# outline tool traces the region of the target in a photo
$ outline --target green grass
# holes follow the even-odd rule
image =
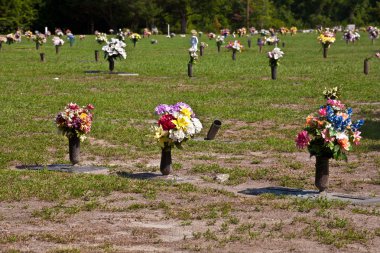
[[[274,126],[270,134],[254,134],[262,129],[251,129],[249,136],[241,135],[225,141],[238,141],[232,143],[218,142],[211,144],[203,142],[189,142],[185,149],[197,151],[209,150],[215,152],[245,152],[249,150],[277,150],[283,152],[294,152],[294,135],[302,127],[304,117],[324,103],[321,93],[324,87],[343,86],[343,102],[355,105],[354,109],[363,117],[371,119],[363,132],[364,140],[358,152],[378,149],[380,143],[377,129],[379,116],[372,104],[356,104],[378,102],[377,81],[380,75],[380,62],[376,59],[371,60],[370,76],[362,74],[363,59],[373,53],[378,48],[364,37],[357,45],[347,45],[340,39],[329,49],[329,57],[324,59],[314,34],[300,34],[296,36],[282,36],[281,40],[286,42],[285,53],[278,70],[278,81],[268,80],[270,70],[265,53],[260,54],[256,47],[247,48],[232,61],[230,52],[217,53],[215,43],[204,38],[209,45],[200,61],[194,68],[194,78],[189,79],[186,73],[188,38],[175,37],[171,40],[158,35],[159,44],[151,45],[149,39],[142,39],[134,49],[129,42],[127,48],[128,56],[126,60],[116,62],[116,71],[139,73],[140,77],[126,77],[104,74],[84,74],[85,70],[107,70],[108,66],[105,60],[94,62],[94,49],[101,49],[92,36],[87,36],[85,40],[76,42],[72,49],[66,43],[57,56],[50,40],[39,51],[35,50],[34,44],[24,39],[20,44],[4,45],[0,55],[2,66],[0,73],[0,108],[2,130],[0,134],[1,149],[0,168],[6,168],[13,164],[47,164],[65,161],[67,142],[64,138],[57,135],[53,120],[56,114],[69,102],[76,102],[82,105],[92,103],[96,106],[92,137],[120,146],[106,147],[84,144],[81,151],[90,157],[100,157],[106,162],[115,158],[126,160],[132,157],[143,157],[158,150],[148,138],[151,126],[146,122],[155,118],[153,110],[157,104],[184,101],[191,105],[207,129],[214,118],[222,120],[238,120],[244,122],[256,122],[267,121],[300,127],[294,130],[277,131]],[[39,52],[46,53],[46,63],[39,62]],[[264,51],[272,50],[273,46],[266,46]],[[226,124],[223,130],[234,127]],[[127,143],[132,149],[122,148]],[[246,45],[246,38],[242,38],[242,43]]]

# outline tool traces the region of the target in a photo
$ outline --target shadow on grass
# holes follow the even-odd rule
[[[17,169],[24,170],[44,170],[61,172],[76,173],[94,173],[94,174],[108,171],[108,168],[104,167],[92,166],[76,166],[69,164],[54,164],[50,165],[24,165],[16,166]]]
[[[364,124],[360,129],[360,130],[362,133],[363,138],[375,140],[380,140],[380,121],[378,121],[366,120]]]
[[[119,176],[128,178],[133,179],[140,179],[144,180],[153,179],[158,177],[162,177],[162,175],[161,174],[157,174],[148,172],[137,173],[119,172],[115,173]]]
[[[317,191],[304,190],[300,189],[281,187],[266,187],[262,188],[251,188],[244,190],[238,192],[243,194],[250,195],[260,195],[265,194],[284,195],[290,195],[294,196],[305,195],[312,195],[319,194],[319,192]]]

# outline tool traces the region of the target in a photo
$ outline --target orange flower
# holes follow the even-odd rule
[[[306,122],[306,126],[312,126],[313,124],[314,119],[313,115],[309,115],[308,117],[307,115]]]
[[[342,139],[338,139],[338,143],[342,149],[346,150],[348,151],[350,147],[350,143],[348,139],[349,138],[346,138]]]

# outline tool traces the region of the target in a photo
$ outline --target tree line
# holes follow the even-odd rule
[[[12,32],[19,28],[25,30],[37,30],[44,31],[45,26],[52,30],[57,27],[64,29],[69,28],[75,33],[92,33],[96,30],[106,32],[110,29],[128,28],[139,33],[143,28],[157,27],[160,31],[166,31],[167,24],[171,24],[171,31],[178,33],[185,33],[192,29],[207,32],[217,32],[223,28],[235,29],[243,27],[256,27],[256,29],[287,26],[295,26],[299,28],[313,28],[317,25],[328,26],[354,24],[358,26],[375,25],[379,23],[380,13],[380,1],[376,0],[206,0],[80,0],[0,0],[0,33]]]

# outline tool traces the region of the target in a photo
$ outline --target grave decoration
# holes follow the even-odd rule
[[[350,30],[345,30],[343,34],[343,38],[346,42],[348,44],[350,42],[354,43],[354,42],[359,40],[360,38],[360,34],[357,32]]]
[[[375,39],[378,39],[379,37],[379,33],[378,28],[373,26],[368,26],[366,30],[367,30],[370,40],[371,39],[373,45]]]
[[[208,44],[204,42],[201,42],[200,45],[200,56],[203,56],[204,49],[208,47]]]
[[[369,73],[369,60],[373,58],[373,57],[378,58],[380,58],[380,52],[379,52],[375,53],[376,54],[370,56],[370,57],[365,58],[364,63],[364,74],[368,75]]]
[[[92,104],[88,104],[87,106],[81,107],[75,103],[70,103],[65,106],[64,111],[58,113],[55,119],[55,122],[59,133],[67,137],[69,141],[69,154],[70,160],[73,165],[79,163],[80,159],[80,142],[82,142],[86,139],[86,135],[91,131],[91,129],[93,118],[92,110],[95,108]]]
[[[119,29],[119,31],[116,35],[116,38],[121,41],[125,42],[125,35],[123,31],[121,30],[123,29]]]
[[[46,36],[43,34],[39,33],[37,34],[32,36],[32,40],[34,41],[36,45],[36,49],[39,50],[40,46],[42,46],[45,42],[46,44]]]
[[[99,33],[99,32],[95,34],[95,38],[96,42],[98,42],[100,44],[106,43],[108,41],[107,38],[107,34],[105,33]]]
[[[226,47],[227,49],[232,51],[232,59],[235,60],[236,60],[236,52],[241,52],[241,51],[243,47],[240,43],[240,41],[236,40],[233,42],[229,42],[228,46],[227,44]]]
[[[193,64],[195,64],[198,60],[197,49],[193,47],[190,47],[188,50],[190,58],[190,59],[188,63],[188,76],[191,77],[192,77],[192,68]]]
[[[9,46],[10,45],[16,42],[16,39],[13,33],[9,34],[7,34],[6,37],[6,42]]]
[[[211,32],[212,33],[208,33],[207,37],[211,40],[215,38],[217,36],[215,34]]]
[[[325,89],[323,94],[327,104],[321,106],[316,114],[310,114],[306,119],[306,123],[304,128],[298,135],[295,141],[298,148],[307,148],[311,156],[316,156],[316,169],[315,184],[321,193],[328,188],[329,166],[329,159],[333,158],[337,160],[342,159],[347,161],[347,152],[352,150],[353,145],[359,145],[361,138],[359,129],[364,123],[363,119],[355,122],[351,121],[352,113],[352,109],[345,106],[340,100],[340,90],[337,86],[331,89]]]
[[[137,42],[141,39],[141,36],[140,35],[136,33],[132,33],[130,36],[131,41],[133,42],[135,48]]]
[[[70,47],[72,47],[75,41],[75,37],[72,32],[68,29],[66,31],[66,35],[68,40],[70,44]]]
[[[291,36],[298,34],[297,33],[297,27],[294,27],[294,26],[290,28],[290,32]]]
[[[277,66],[279,66],[279,59],[283,57],[284,53],[281,49],[276,47],[272,51],[268,52],[269,64],[269,65],[271,68],[271,76],[272,80],[276,80],[277,76]]]
[[[107,45],[103,46],[102,49],[104,52],[104,58],[108,60],[109,64],[109,69],[111,73],[114,69],[114,60],[117,59],[126,59],[127,54],[126,53],[125,49],[126,45],[125,43],[117,39],[111,37],[111,41],[107,42]]]
[[[33,33],[30,31],[26,31],[24,34],[25,37],[30,41],[32,37]]]
[[[220,51],[221,45],[225,44],[224,43],[224,37],[219,35],[218,35],[216,39],[216,43],[217,47],[219,53]]]
[[[171,166],[172,162],[171,155],[171,149],[175,146],[180,149],[182,149],[182,144],[191,138],[202,130],[202,125],[199,119],[195,117],[194,112],[188,104],[181,102],[179,102],[173,105],[161,104],[155,108],[155,113],[160,116],[158,122],[158,126],[153,126],[154,137],[161,148],[161,155],[160,170],[163,175],[167,175],[171,173]]]
[[[54,36],[52,40],[55,47],[56,53],[57,54],[59,53],[59,49],[64,43],[64,42],[60,37]]]
[[[329,31],[326,31],[322,33],[316,38],[318,39],[322,46],[323,52],[323,58],[327,58],[327,52],[330,45],[334,43],[336,39],[335,38],[335,34]]]

